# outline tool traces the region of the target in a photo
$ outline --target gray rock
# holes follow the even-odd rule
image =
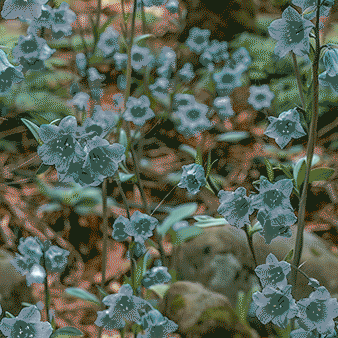
[[[212,292],[204,288],[203,284],[185,281],[180,281],[172,284],[159,304],[159,311],[166,317],[175,322],[179,326],[178,333],[185,338],[231,337],[244,338],[259,338],[258,334],[250,327],[241,323],[229,301],[224,295]]]

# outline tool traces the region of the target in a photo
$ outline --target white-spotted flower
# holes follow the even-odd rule
[[[136,338],[158,338],[167,337],[169,333],[171,333],[178,329],[178,325],[172,321],[165,317],[156,309],[152,309],[145,314],[137,324],[141,325],[145,333],[143,334],[139,333]]]
[[[330,293],[328,291],[324,286],[319,286],[315,291],[311,293],[309,297],[299,300],[297,304],[299,308],[297,316],[301,318],[304,323],[310,330],[317,329],[318,332],[322,334],[333,334],[335,326],[333,319],[338,316],[338,304],[337,299],[331,297]]]
[[[68,170],[70,164],[77,154],[84,153],[79,143],[75,138],[77,130],[77,119],[73,116],[67,116],[60,121],[59,126],[42,124],[39,130],[39,136],[44,144],[38,147],[37,151],[44,164],[49,165],[55,165],[57,171],[63,172]]]
[[[254,209],[251,204],[251,198],[246,196],[246,189],[243,187],[238,187],[234,192],[221,190],[218,194],[218,197],[221,203],[217,210],[218,213],[223,215],[223,216],[229,224],[238,228],[242,228],[246,224],[251,224],[249,217],[254,211]]]
[[[293,189],[293,184],[291,179],[284,179],[280,180],[273,184],[265,178],[266,177],[261,176],[260,181],[260,189],[256,188],[260,192],[254,196],[252,200],[252,204],[255,209],[264,209],[269,212],[273,212],[277,208],[289,209],[293,210],[290,201],[290,196]]]
[[[250,92],[250,96],[248,100],[248,101],[256,110],[260,110],[265,107],[267,108],[270,107],[272,99],[273,99],[275,95],[270,90],[268,85],[263,85],[261,86],[251,86],[249,90]]]
[[[300,122],[300,117],[298,112],[296,108],[294,108],[287,111],[281,113],[278,118],[271,116],[267,117],[271,123],[263,133],[269,137],[274,138],[276,142],[279,146],[282,149],[290,142],[292,138],[297,139],[302,137],[306,135],[306,133],[303,128]]]
[[[24,76],[21,71],[22,70],[22,66],[18,67],[14,67],[8,60],[7,56],[4,51],[0,49],[0,95],[6,95],[12,87],[13,83],[17,83],[22,81],[24,78]]]
[[[154,117],[155,115],[151,108],[150,107],[150,101],[148,97],[144,95],[143,95],[138,99],[134,97],[129,97],[127,102],[126,105],[127,108],[123,115],[123,119],[127,121],[132,121],[135,125],[139,126],[143,126],[147,120],[148,120]]]
[[[108,330],[120,329],[124,328],[126,324],[125,320],[132,321],[140,321],[141,319],[140,311],[142,308],[149,307],[148,301],[133,295],[133,290],[130,284],[123,284],[119,290],[118,294],[110,295],[104,297],[102,301],[105,305],[109,306],[109,309],[104,311],[98,311],[98,317],[95,322],[96,325],[101,327],[102,326]]]
[[[157,227],[159,223],[157,219],[155,218],[140,212],[141,211],[136,210],[133,214],[130,219],[130,228],[126,230],[129,234],[129,235],[134,237],[136,242],[138,242],[142,244],[144,244],[145,240],[150,237],[154,235],[152,231]]]
[[[293,212],[289,209],[284,209],[280,208],[272,213],[265,210],[260,210],[257,215],[257,219],[262,226],[262,230],[259,231],[259,233],[265,240],[266,244],[270,244],[272,240],[278,237],[278,236],[282,237],[291,238],[292,234],[290,227],[292,225],[297,221],[297,219]]]
[[[209,29],[201,29],[197,27],[194,27],[190,29],[188,38],[185,43],[190,49],[192,51],[196,53],[196,54],[200,54],[208,47],[209,43],[209,38],[211,33]]]
[[[223,97],[218,97],[214,100],[213,104],[215,109],[216,110],[219,117],[223,120],[235,114],[232,108],[231,101],[230,97],[226,96]]]
[[[171,281],[172,278],[168,271],[167,267],[160,266],[156,266],[147,271],[143,277],[142,281],[142,285],[147,288],[149,288],[154,285],[166,283]]]
[[[262,284],[262,287],[269,286],[283,288],[287,286],[288,280],[287,282],[286,276],[290,273],[291,269],[290,264],[284,261],[279,262],[277,258],[271,252],[266,259],[266,264],[262,264],[256,267],[254,271],[259,278]]]
[[[49,338],[53,332],[53,328],[49,322],[41,322],[41,315],[39,309],[35,305],[31,305],[22,309],[17,317],[13,318],[3,318],[0,324],[0,330],[5,336],[9,338],[16,337],[39,338]]]
[[[195,101],[193,104],[185,106],[181,105],[176,112],[176,116],[180,119],[181,123],[176,129],[187,138],[190,138],[198,133],[211,128],[212,126],[209,120],[206,116],[208,112],[208,106],[204,104],[201,104]]]
[[[275,54],[282,58],[288,53],[292,51],[299,56],[304,56],[305,54],[309,54],[310,47],[309,36],[310,31],[316,26],[312,22],[308,20],[303,18],[295,9],[289,6],[282,12],[282,19],[278,19],[273,21],[268,28],[270,36],[278,41],[274,51]]]
[[[112,237],[117,241],[119,242],[124,241],[130,236],[128,233],[130,230],[131,229],[131,225],[129,219],[121,215],[114,221],[113,228]]]
[[[266,324],[271,321],[274,324],[282,328],[286,328],[287,323],[289,319],[296,317],[298,311],[298,307],[296,303],[291,294],[292,285],[287,285],[286,287],[279,290],[270,286],[265,287],[262,292],[257,291],[252,295],[253,300],[258,306],[256,313],[257,318],[264,324]]]
[[[41,7],[49,1],[47,0],[5,0],[1,13],[2,18],[8,20],[17,18],[21,16],[22,18],[32,20],[41,16]]]
[[[178,182],[178,187],[183,188],[187,188],[188,192],[194,195],[198,193],[199,192],[201,187],[206,185],[206,181],[204,168],[201,165],[194,163],[191,164],[182,166],[183,172],[179,184]]]
[[[34,19],[30,24],[29,28],[31,33],[36,33],[37,30],[42,28],[43,27],[48,28],[46,29],[51,29],[52,21],[53,14],[52,9],[49,5],[42,5],[41,8],[41,14],[38,18],[34,18]],[[27,33],[29,33],[28,30]]]

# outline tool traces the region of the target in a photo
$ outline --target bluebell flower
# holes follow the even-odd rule
[[[265,240],[266,244],[270,244],[272,240],[278,237],[278,236],[282,237],[291,238],[292,234],[290,227],[292,225],[297,221],[297,219],[293,212],[289,209],[285,209],[279,208],[272,213],[267,211],[263,209],[259,211],[257,215],[257,219],[262,226],[262,230],[259,231],[259,233]]]
[[[154,267],[147,271],[142,280],[142,285],[147,288],[149,288],[154,285],[161,284],[163,284],[171,281],[172,278],[168,271],[168,267],[158,266]]]
[[[16,62],[20,63],[23,67],[23,72],[27,72],[29,70],[33,70],[37,71],[45,69],[43,60],[44,61],[48,59],[57,49],[51,49],[47,44],[46,40],[41,38],[34,34],[28,34],[26,37],[21,35],[18,40],[18,44],[13,50],[13,56]]]
[[[41,6],[47,3],[49,0],[29,0],[25,1],[19,0],[5,0],[1,13],[2,18],[9,20],[11,19],[15,19],[21,16],[25,19],[35,20],[33,19],[41,17]]]
[[[101,34],[97,47],[101,49],[106,57],[108,57],[115,52],[117,52],[120,48],[118,39],[120,34],[114,29],[111,27],[107,27],[107,28],[104,33]]]
[[[140,69],[150,64],[154,61],[154,57],[151,54],[149,48],[144,47],[140,47],[137,45],[133,45],[132,47],[131,54],[132,52],[131,60],[131,64],[133,68],[137,71],[142,70]]]
[[[331,297],[330,293],[328,291],[324,286],[320,286],[308,296],[310,297],[299,300],[297,304],[299,309],[297,316],[301,318],[303,322],[310,330],[317,329],[318,332],[322,334],[333,334],[335,326],[333,319],[338,316],[338,304],[337,299]]]
[[[261,86],[252,86],[249,88],[250,94],[248,101],[256,110],[260,110],[265,107],[270,107],[272,99],[273,99],[275,95],[270,90],[268,85],[265,85]]]
[[[128,55],[124,53],[122,53],[116,52],[113,57],[115,64],[115,68],[119,71],[123,71],[121,70],[126,69],[127,65]]]
[[[125,147],[119,143],[115,143],[111,145],[107,140],[103,139],[98,136],[94,136],[91,140],[88,140],[86,146],[84,150],[86,154],[83,166],[84,169],[88,169],[96,175],[100,175],[102,180],[107,177],[112,177],[118,169],[118,163],[125,159]]]
[[[31,305],[33,306],[26,307],[22,309],[17,317],[13,318],[5,318],[5,317],[1,320],[0,327],[1,332],[8,338],[16,337],[43,338],[49,338],[53,332],[53,328],[49,322],[41,322],[41,315],[38,309],[35,305]]]
[[[168,11],[172,14],[174,14],[178,13],[179,2],[176,0],[168,0],[165,6]]]
[[[208,107],[207,105],[194,102],[193,104],[185,106],[181,105],[176,112],[176,116],[180,119],[181,123],[176,129],[187,138],[197,134],[197,133],[211,128],[212,126],[206,115],[208,112]]]
[[[87,68],[87,59],[84,53],[77,53],[76,56],[76,65],[79,72],[82,77],[84,77],[86,76],[86,72],[85,71]]]
[[[150,105],[150,101],[148,97],[144,95],[143,95],[138,99],[133,97],[129,97],[127,102],[126,105],[127,108],[123,115],[123,119],[127,121],[132,121],[135,125],[139,126],[143,126],[147,120],[151,119],[155,116],[154,112],[151,110]]]
[[[45,253],[45,260],[46,268],[48,271],[55,272],[59,272],[57,273],[63,272],[66,267],[68,258],[67,257],[70,253],[70,252],[61,248],[53,245],[49,247],[49,248]]]
[[[176,68],[176,54],[174,50],[171,48],[166,46],[164,47],[163,47],[159,56],[157,60],[157,64],[160,68],[157,68],[157,74],[162,77],[168,78],[171,76],[171,72],[175,70]]]
[[[193,163],[189,165],[184,165],[182,166],[183,172],[179,184],[178,182],[178,187],[183,188],[187,188],[188,192],[194,195],[198,193],[199,192],[201,187],[206,185],[206,181],[204,168],[200,165],[195,163]]]
[[[218,194],[218,197],[221,203],[217,210],[218,213],[223,215],[229,224],[238,228],[242,228],[246,224],[251,224],[249,217],[254,211],[250,198],[246,196],[246,189],[243,187],[238,187],[234,192],[221,190]]]
[[[256,267],[254,271],[259,278],[261,282],[263,288],[266,286],[272,286],[272,287],[276,286],[281,289],[287,286],[288,280],[287,282],[286,276],[291,272],[291,268],[290,264],[284,261],[279,262],[277,258],[271,253],[266,257],[266,264],[262,264]]]
[[[114,222],[113,227],[113,231],[112,236],[115,240],[119,242],[124,241],[129,237],[129,235],[126,231],[131,227],[129,219],[124,217],[125,216],[120,215]]]
[[[300,123],[300,117],[298,112],[296,108],[294,108],[280,114],[278,118],[270,116],[268,118],[271,124],[268,126],[264,134],[274,139],[281,149],[282,149],[291,141],[291,137],[296,139],[306,135],[306,133]]]
[[[33,283],[37,283],[40,284],[44,283],[46,276],[46,272],[43,267],[39,264],[34,264],[34,265],[30,267],[26,274],[26,281],[28,286],[29,286]]]
[[[195,76],[195,75],[193,71],[193,66],[191,63],[187,63],[178,71],[178,75],[183,82],[190,82]]]
[[[22,81],[24,78],[24,76],[21,71],[23,67],[14,67],[8,60],[6,55],[4,51],[0,49],[0,95],[6,95],[12,87],[13,83],[17,83]]]
[[[222,97],[218,97],[214,100],[213,104],[216,110],[219,117],[223,120],[235,114],[232,108],[231,101],[230,97],[226,96]]]
[[[31,21],[29,28],[35,32],[36,34],[36,30],[40,29],[43,27],[48,28],[46,29],[51,29],[52,24],[53,12],[52,8],[48,5],[42,5],[41,8],[41,15],[37,18],[33,18],[35,19]]]
[[[102,96],[103,94],[102,83],[105,79],[105,75],[104,74],[100,74],[96,68],[92,67],[91,66],[88,70],[89,79],[88,80],[89,85],[91,92],[91,96],[92,96],[94,100],[99,100]]]
[[[148,238],[154,235],[152,231],[157,227],[159,223],[157,219],[155,218],[142,213],[137,210],[133,213],[133,214],[130,219],[130,227],[131,231],[130,232],[127,228],[127,231],[129,231],[129,235],[134,237],[136,241],[144,245],[144,241]]]
[[[334,75],[335,76],[330,76],[327,71],[325,71],[321,73],[318,78],[319,80],[319,84],[323,86],[328,87],[329,86],[333,92],[338,95],[338,74]]]
[[[111,101],[113,106],[112,110],[115,110],[113,111],[118,112],[122,110],[124,105],[124,95],[121,93],[117,93],[112,96]]]
[[[68,104],[70,105],[74,105],[80,110],[85,110],[87,107],[90,97],[87,93],[83,92],[78,92],[74,97],[72,100],[67,101]]]
[[[167,78],[161,77],[163,78],[157,78],[154,84],[148,86],[154,96],[158,97],[162,99],[166,99],[168,95],[169,85],[169,81]]]
[[[220,42],[217,40],[213,40],[210,44],[208,50],[211,54],[213,58],[213,61],[217,63],[228,59],[229,57],[228,48],[228,44],[226,41]]]
[[[43,253],[41,248],[41,244],[37,239],[36,237],[30,237],[32,236],[25,238],[21,237],[20,239],[20,243],[18,247],[18,251],[24,256],[28,256],[29,257],[37,262],[39,262],[41,257],[43,256]]]
[[[70,86],[69,92],[71,96],[75,96],[77,93],[81,92],[81,90],[78,82],[76,81],[74,81]],[[89,96],[88,97],[89,99]],[[69,104],[69,101],[68,102]]]
[[[261,176],[260,183],[259,194],[254,195],[252,199],[252,204],[254,208],[259,209],[264,209],[269,212],[273,212],[277,208],[289,209],[293,210],[290,201],[290,196],[292,192],[293,188],[293,184],[291,179],[284,179],[280,180],[273,184],[265,178]]]
[[[270,36],[278,41],[274,51],[275,54],[282,58],[288,53],[292,51],[299,56],[304,56],[305,54],[309,54],[310,47],[309,36],[310,31],[316,26],[312,22],[308,20],[303,18],[295,9],[289,6],[282,12],[282,19],[278,19],[273,21],[268,28]]]
[[[178,109],[181,106],[188,106],[195,103],[196,101],[194,95],[190,94],[175,94],[173,97],[173,107],[174,109]]]
[[[209,64],[213,64],[213,55],[207,50],[205,50],[201,55],[199,59],[200,63],[205,67],[208,67]]]
[[[72,34],[72,29],[71,25],[75,22],[77,17],[75,13],[69,8],[69,4],[65,2],[62,2],[58,9],[54,8],[53,7],[52,28],[52,36],[57,39],[61,38],[65,36],[68,36]]]
[[[133,295],[132,287],[128,284],[123,284],[119,290],[118,294],[110,295],[104,297],[102,301],[105,305],[109,306],[109,309],[104,311],[98,311],[98,317],[94,323],[98,326],[102,326],[108,330],[120,329],[124,328],[126,324],[125,319],[129,321],[140,321],[141,319],[140,311],[139,310],[148,306],[149,308],[148,302],[140,298]]]
[[[322,59],[326,69],[326,75],[333,77],[337,75],[338,73],[338,50],[335,48],[330,47],[326,49],[324,54],[323,59]]]
[[[254,302],[258,305],[256,312],[257,317],[263,324],[267,324],[268,322],[272,321],[272,323],[282,328],[286,328],[288,320],[293,318],[297,315],[298,309],[296,303],[291,294],[292,285],[287,285],[286,287],[279,290],[270,286],[265,287],[262,292],[255,292],[252,297]]]
[[[72,161],[77,154],[84,153],[79,143],[76,139],[77,125],[77,119],[73,116],[67,116],[60,121],[59,126],[42,124],[39,130],[39,136],[44,144],[38,147],[37,151],[44,164],[49,165],[55,165],[57,171],[63,172],[67,171]]]
[[[216,88],[218,95],[223,96],[228,96],[233,92],[234,88],[238,87],[242,85],[241,80],[241,78],[243,71],[242,67],[238,67],[234,69],[229,68],[231,67],[224,66],[222,70],[219,72],[213,74],[213,80],[214,80],[216,84]]]
[[[243,69],[242,70],[242,72],[246,71],[250,65],[252,61],[252,60],[249,53],[245,47],[241,47],[232,54],[232,60],[236,61],[235,62],[235,68]]]
[[[314,10],[309,13],[310,14],[305,14],[303,13],[304,18],[310,20],[311,20],[316,17],[317,9],[317,0],[292,0],[292,3],[297,6],[302,8],[302,12],[311,7]],[[320,17],[327,17],[329,14],[329,12],[334,3],[334,0],[321,0],[320,3]],[[320,22],[320,29],[322,29],[324,24]]]
[[[209,43],[209,38],[211,33],[209,29],[205,29],[203,30],[197,27],[192,27],[189,32],[189,36],[185,43],[190,49],[192,51],[198,54],[200,54],[208,47]]]
[[[164,338],[168,336],[168,334],[173,332],[178,329],[178,325],[172,321],[165,317],[157,310],[153,309],[144,315],[138,323],[138,324],[142,326],[145,331],[144,335],[139,332],[136,338]]]

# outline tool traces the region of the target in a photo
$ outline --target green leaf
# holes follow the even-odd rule
[[[216,136],[216,140],[219,141],[233,142],[234,143],[238,142],[249,137],[251,135],[247,132],[229,132]]]
[[[39,144],[39,145],[43,145],[43,143],[39,135],[39,131],[40,129],[37,125],[30,121],[24,118],[21,118],[21,120],[27,127],[32,133],[35,138]]]
[[[42,163],[41,164],[37,171],[35,175],[38,176],[36,175],[40,175],[47,171],[50,167],[49,165],[44,165],[46,164]]]
[[[103,297],[109,296],[108,295],[108,293],[104,290],[100,287],[102,286],[96,285],[95,285],[98,290]]]
[[[261,231],[263,228],[261,224],[257,221],[253,226],[249,225],[249,229],[248,233],[249,237],[252,237],[254,233]]]
[[[119,143],[125,147],[127,149],[128,144],[128,140],[126,132],[125,133],[124,129],[121,128],[120,133],[119,139]]]
[[[139,42],[152,37],[155,38],[156,38],[156,36],[152,34],[142,34],[144,35],[140,35],[135,38],[134,37],[133,43],[136,44]]]
[[[184,151],[191,155],[195,160],[197,156],[197,151],[193,148],[187,145],[183,144],[182,143],[179,147],[179,150]]]
[[[104,31],[105,31],[108,26],[110,26],[110,25],[113,21],[116,18],[113,16],[111,17],[109,17],[106,22],[102,25],[103,26],[97,29],[97,30],[100,36]]]
[[[203,162],[201,150],[199,146],[197,148],[197,155],[195,159],[195,163],[203,166]]]
[[[306,164],[306,160],[305,158],[301,158],[296,164],[294,168],[293,174],[295,182],[297,186],[298,189],[298,191],[305,178]]]
[[[294,251],[295,250],[291,249],[288,254],[284,257],[283,261],[288,262],[290,263],[293,257]]]
[[[245,295],[244,291],[240,290],[237,295],[237,300],[236,304],[235,311],[238,317],[243,324],[245,324],[246,320],[246,317],[244,311],[244,307]]]
[[[68,288],[64,291],[68,294],[81,299],[88,301],[100,306],[101,302],[100,301],[96,296],[85,290],[81,289],[82,288],[70,287],[72,288]]]
[[[7,311],[5,311],[5,316],[8,318],[15,318],[15,316],[9,312]]]
[[[309,184],[315,181],[324,181],[331,177],[334,173],[336,171],[332,168],[325,168],[324,167],[320,168],[313,169],[310,171],[309,180]]]
[[[224,217],[216,218],[206,215],[201,215],[199,216],[193,216],[193,217],[197,222],[194,223],[195,226],[201,227],[205,227],[218,226],[222,225],[229,224],[225,219]]]
[[[198,205],[195,203],[188,203],[170,210],[170,215],[164,219],[164,221],[161,225],[156,228],[157,233],[161,235],[162,239],[168,231],[171,227],[171,226],[185,218],[190,216],[194,214],[196,212]]]
[[[118,175],[119,173],[119,178],[121,182],[125,182],[129,180],[130,179],[136,175],[134,174],[128,174],[120,173],[119,171]]]
[[[39,212],[54,212],[59,211],[63,209],[63,207],[60,203],[56,202],[54,203],[48,203],[43,205],[38,208]]]
[[[162,300],[164,296],[167,291],[170,287],[170,285],[166,284],[156,284],[158,285],[154,285],[150,287],[149,286],[149,290],[151,290],[155,292]]]
[[[266,165],[268,176],[271,183],[273,182],[274,178],[274,173],[273,168],[271,164],[268,159],[264,158],[264,161]]]
[[[68,327],[63,327],[55,331],[50,337],[50,338],[54,338],[61,337],[61,338],[71,336],[69,337],[78,336],[84,336],[83,332],[76,328],[75,327],[67,326]]]
[[[196,237],[204,233],[204,229],[200,227],[193,225],[194,226],[190,226],[183,228],[182,228],[177,231],[175,231],[171,228],[168,232],[170,235],[172,244],[177,246],[183,243],[188,240]]]
[[[135,269],[133,274],[134,278],[134,288],[137,289],[141,284],[142,279],[144,275],[144,269],[146,269],[146,265],[148,260],[148,258],[150,255],[148,250],[145,255],[138,260],[136,265],[136,269]]]

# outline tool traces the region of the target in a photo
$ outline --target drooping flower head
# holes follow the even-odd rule
[[[195,163],[193,163],[189,165],[183,165],[182,167],[183,171],[181,179],[179,183],[178,182],[178,187],[182,188],[186,188],[191,194],[197,194],[202,186],[205,186],[206,184],[205,174],[203,166],[200,165]]]
[[[268,28],[269,33],[273,39],[279,40],[278,41],[274,51],[276,55],[282,58],[288,53],[292,51],[299,56],[303,56],[309,53],[310,48],[309,35],[310,31],[315,27],[313,23],[308,20],[303,18],[295,9],[289,6],[283,11],[282,19],[278,19],[273,21]]]

